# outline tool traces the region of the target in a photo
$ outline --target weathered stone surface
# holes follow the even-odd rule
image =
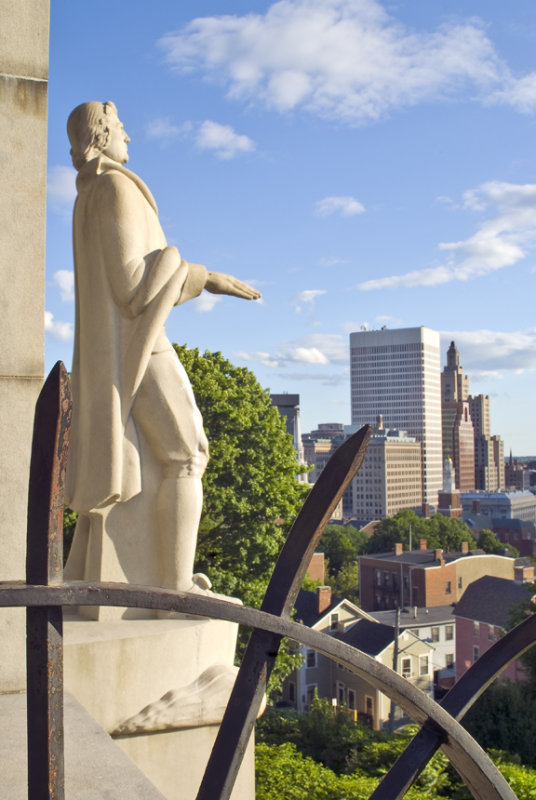
[[[65,695],[65,797],[80,800],[123,800],[163,800],[163,795],[121,750],[73,697]],[[27,800],[26,715],[26,694],[0,695],[0,725],[4,733],[0,750],[0,795],[11,800]]]

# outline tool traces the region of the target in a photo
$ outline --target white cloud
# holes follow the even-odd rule
[[[526,256],[528,251],[536,242],[536,184],[517,185],[496,181],[491,181],[465,193],[463,197],[463,204],[466,209],[483,213],[492,208],[494,213],[480,223],[475,234],[466,240],[438,244],[439,249],[448,254],[446,262],[438,266],[409,272],[404,274],[372,279],[359,284],[358,288],[364,291],[378,289],[409,288],[419,286],[434,286],[454,281],[467,281],[513,265]]]
[[[283,343],[276,355],[280,363],[297,362],[312,364],[324,364],[335,363],[342,364],[348,362],[348,343],[347,338],[336,334],[313,334],[302,338]]]
[[[268,352],[260,351],[249,353],[242,351],[238,351],[233,354],[235,358],[249,362],[253,361],[262,364],[262,365],[270,368],[274,368],[279,366],[278,360],[271,356]]]
[[[511,106],[516,110],[522,113],[533,113],[536,109],[536,71],[527,75],[517,79],[511,76],[507,79],[505,87],[493,93],[489,99],[489,103],[497,103]]]
[[[242,153],[255,151],[255,143],[247,135],[240,135],[235,132],[231,126],[221,124],[210,120],[205,120],[199,127],[196,137],[196,145],[199,149],[213,151],[218,158],[225,160],[229,160]]]
[[[150,139],[159,140],[164,143],[166,143],[187,133],[192,129],[192,123],[188,122],[178,125],[173,123],[166,117],[160,117],[153,120],[146,126],[145,130],[146,136]]]
[[[358,215],[365,212],[365,207],[352,196],[327,196],[315,204],[315,214],[318,216],[328,216],[338,212],[344,217],[348,217]]]
[[[334,257],[326,257],[319,259],[318,264],[321,266],[329,268],[340,265],[349,263],[349,259],[344,259],[333,256]]]
[[[216,304],[220,302],[222,298],[220,295],[213,294],[203,291],[199,296],[194,299],[195,309],[198,312],[203,313],[207,313],[213,310]]]
[[[197,71],[227,87],[229,98],[256,103],[284,112],[301,107],[312,113],[353,123],[375,120],[395,110],[409,107],[421,102],[461,95],[486,102],[506,102],[523,111],[534,107],[534,78],[529,75],[516,80],[499,57],[482,24],[474,18],[446,23],[432,31],[416,31],[399,21],[376,0],[280,0],[268,7],[266,12],[196,18],[178,31],[164,36],[159,43],[171,68],[181,72]]]
[[[306,306],[308,311],[312,313],[314,306],[314,302],[316,298],[325,294],[326,294],[326,290],[303,290],[303,291],[295,295],[291,298],[291,302],[295,307],[296,313],[301,313],[303,309],[303,306]]]
[[[69,302],[74,300],[74,272],[71,270],[57,270],[53,276],[53,283],[59,288],[62,301]]]
[[[523,331],[503,332],[483,329],[474,331],[441,331],[441,350],[445,353],[451,341],[454,341],[460,353],[460,360],[465,372],[469,374],[470,379],[480,380],[492,378],[503,378],[505,372],[519,373],[525,371],[536,369],[536,328]]]
[[[46,332],[50,334],[55,339],[62,341],[68,341],[73,339],[73,323],[69,322],[63,322],[55,321],[54,316],[51,312],[45,311],[44,327]]]
[[[71,216],[76,195],[76,172],[74,168],[62,166],[54,166],[49,169],[47,179],[47,184],[48,206],[54,212],[62,216]]]

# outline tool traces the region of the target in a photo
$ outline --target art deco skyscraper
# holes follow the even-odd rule
[[[443,454],[444,459],[451,458],[454,466],[456,487],[459,491],[464,492],[472,491],[475,487],[475,433],[471,418],[469,400],[469,378],[465,375],[459,361],[459,354],[453,340],[447,352],[447,364],[441,375]]]
[[[438,500],[437,493],[442,487],[442,451],[440,353],[439,333],[424,327],[415,328],[358,332],[350,333],[352,423],[357,425],[374,424],[378,416],[382,414],[385,427],[402,429],[422,443],[423,463],[423,498],[425,503],[436,506]]]

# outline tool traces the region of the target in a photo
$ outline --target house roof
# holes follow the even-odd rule
[[[415,565],[430,566],[439,564],[435,550],[415,550],[411,551],[403,551],[401,554],[397,555],[392,551],[385,553],[373,553],[359,557],[361,559],[370,559],[384,561],[398,564],[403,563]],[[476,549],[465,553],[443,551],[443,558],[446,563],[476,555],[484,555],[484,551],[480,549]]]
[[[413,608],[406,608],[401,610],[400,615],[400,629],[409,629],[417,627],[435,625],[443,623],[454,623],[454,605],[448,605],[426,608],[417,608],[416,617]],[[386,610],[373,612],[369,612],[369,615],[381,623],[394,627],[396,619],[396,610]]]
[[[371,656],[376,656],[384,650],[394,639],[394,628],[391,626],[363,619],[348,627],[343,633],[336,634],[336,638],[347,644],[356,648]]]
[[[300,621],[308,627],[312,627],[322,618],[329,613],[342,602],[342,599],[332,595],[331,602],[328,607],[324,609],[321,613],[318,613],[318,600],[316,592],[308,591],[303,589],[299,591],[294,607],[296,611],[295,620]]]
[[[527,585],[507,579],[489,576],[485,576],[470,584],[466,589],[461,599],[457,604],[455,610],[455,616],[502,627],[506,627],[510,609],[514,604],[523,602],[531,596],[531,592]]]

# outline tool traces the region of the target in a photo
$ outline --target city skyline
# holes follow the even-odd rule
[[[453,339],[474,392],[491,396],[492,429],[517,456],[536,454],[536,426],[530,427],[536,382],[536,335],[531,302],[535,278],[536,184],[533,137],[536,102],[535,7],[526,0],[509,7],[497,2],[454,0],[447,12],[423,0],[390,4],[373,0],[285,0],[278,3],[231,0],[224,4],[206,0],[154,3],[149,16],[142,0],[112,5],[96,0],[89,15],[79,5],[57,0],[52,4],[49,103],[49,193],[47,243],[47,370],[59,357],[70,367],[73,317],[70,218],[74,196],[74,178],[64,126],[72,107],[86,100],[114,100],[131,139],[129,166],[146,181],[156,198],[165,232],[185,258],[254,282],[264,296],[261,304],[245,304],[205,297],[175,310],[167,327],[171,340],[201,349],[220,350],[234,363],[249,367],[272,393],[299,393],[303,432],[329,421],[350,422],[349,333],[363,327],[392,329],[425,326],[441,332],[441,365]]]

